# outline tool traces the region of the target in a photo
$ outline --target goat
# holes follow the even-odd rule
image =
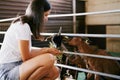
[[[120,65],[117,61],[109,59],[98,58],[88,57],[87,56],[82,58],[84,59],[86,64],[88,65],[88,69],[96,71],[110,74],[119,75],[120,75]],[[99,49],[95,49],[93,48],[84,41],[83,40],[81,37],[76,37],[72,38],[69,42],[68,41],[69,45],[76,46],[78,49],[78,51],[85,54],[85,53],[90,54],[94,54],[100,56],[98,55],[110,56],[105,50]],[[96,74],[94,76],[94,80],[100,80],[101,76]],[[103,77],[103,79],[108,80],[115,80],[115,79],[108,77]],[[87,76],[87,80],[90,80],[91,76],[93,76],[93,74],[88,74]]]
[[[69,63],[70,63],[80,68],[86,68],[86,66],[85,62],[81,56],[73,55],[69,57],[68,56]]]

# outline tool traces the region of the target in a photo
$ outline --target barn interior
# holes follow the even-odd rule
[[[55,15],[66,14],[71,16],[55,17],[49,17],[49,19],[44,28],[43,33],[58,33],[60,28],[61,27],[62,27],[61,34],[63,33],[68,34],[84,34],[105,35],[111,35],[114,37],[99,37],[95,36],[95,37],[88,36],[88,37],[91,42],[90,44],[100,49],[103,49],[109,52],[109,54],[110,54],[115,57],[120,57],[120,0],[47,0],[51,3],[52,9],[50,15]],[[1,30],[0,39],[1,46],[4,38],[5,32],[9,27],[12,21],[12,17],[13,18],[14,18],[18,16],[24,15],[28,4],[31,0],[0,0],[0,32]],[[69,77],[69,79],[63,79],[66,80],[85,80],[86,77],[85,72],[81,71],[74,70],[65,68],[64,69],[60,67],[62,77],[66,76],[66,74],[71,74],[72,76],[72,78]],[[49,42],[45,41],[43,41],[33,40],[33,41],[32,45],[35,47],[49,47]],[[71,64],[66,61],[67,58],[65,56],[65,58],[61,60],[65,60],[63,64],[75,66]],[[72,47],[66,44],[65,45],[69,51],[73,51],[76,49],[70,48]],[[80,13],[82,15],[69,15],[72,14],[78,14]],[[11,20],[3,21],[1,20],[5,20],[7,19],[11,19]],[[47,37],[44,35],[43,35],[43,36]],[[115,37],[113,36],[116,35]]]

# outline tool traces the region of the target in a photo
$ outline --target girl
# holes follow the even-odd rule
[[[47,0],[35,0],[31,1],[26,10],[26,11],[25,15],[21,16],[12,22],[11,26],[10,26],[5,35],[3,43],[1,48],[0,55],[0,80],[53,80],[57,78],[59,74],[59,72],[58,68],[54,66],[55,57],[53,56],[60,54],[59,50],[58,50],[54,48],[50,48],[32,49],[31,46],[31,33],[33,34],[34,38],[38,39],[40,35],[39,34],[45,21],[47,21],[48,17],[48,16],[50,13],[50,9],[51,9],[50,5]]]

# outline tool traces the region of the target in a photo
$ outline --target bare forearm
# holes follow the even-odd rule
[[[47,47],[49,48],[44,48],[32,49],[30,55],[31,53],[31,57],[34,57],[42,54],[49,53],[55,55],[59,55],[60,53],[60,51],[54,48],[51,48]]]
[[[31,58],[42,54],[48,53],[48,48],[39,48],[35,49],[32,49],[30,55],[31,53]]]

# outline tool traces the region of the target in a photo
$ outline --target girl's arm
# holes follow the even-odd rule
[[[31,58],[29,46],[29,40],[19,40],[19,47],[21,55],[22,61],[25,61]]]
[[[60,51],[54,48],[44,47],[46,48],[32,48],[31,52],[31,56],[34,57],[42,54],[49,53],[55,55],[59,55],[60,53]]]
[[[19,41],[19,45],[21,56],[23,61],[25,61],[29,59],[37,56],[42,54],[49,53],[55,55],[59,55],[60,53],[60,51],[54,48],[48,48],[50,47],[46,48],[42,48],[32,49],[30,52],[29,45],[29,40],[21,40]]]

